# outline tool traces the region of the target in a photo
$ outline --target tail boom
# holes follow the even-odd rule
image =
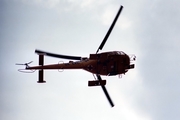
[[[38,70],[53,69],[83,69],[84,67],[84,65],[82,63],[78,62],[72,62],[70,63],[56,64],[46,65],[34,66],[26,68],[27,69]]]

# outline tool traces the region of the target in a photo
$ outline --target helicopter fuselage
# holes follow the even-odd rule
[[[82,60],[78,61],[69,61],[68,63],[54,64],[40,66],[28,67],[25,69],[31,69],[31,70],[35,69],[39,70],[46,69],[58,69],[62,70],[67,69],[83,69],[94,74],[105,75],[109,75],[125,74],[128,70],[129,69],[134,68],[134,64],[132,65],[130,65],[130,60],[129,56],[124,53],[125,52],[119,51],[114,51],[110,52],[106,52],[97,54],[90,54],[89,58],[83,58]]]

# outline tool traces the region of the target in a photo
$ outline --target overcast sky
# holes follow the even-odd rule
[[[126,0],[36,0],[0,0],[0,71],[0,119],[5,120],[60,120],[132,120],[179,120],[180,118],[180,63],[180,33],[180,1],[176,0],[138,0],[134,1]],[[38,57],[34,52],[35,49],[40,49],[51,52],[62,54],[76,55],[85,57],[89,57],[89,53],[95,53],[111,24],[121,4],[124,8],[106,44],[101,52],[116,50],[123,51],[128,54],[135,54],[137,57],[135,69],[131,70],[120,79],[116,76],[113,77],[101,76],[108,81],[106,87],[116,107],[111,108],[100,86],[88,88],[88,81],[94,78],[92,74],[82,70],[69,70],[61,72],[54,70],[45,71],[45,79],[48,83],[40,84],[36,82],[38,77],[37,72],[30,74],[21,73],[16,70],[24,66],[15,66],[15,63],[23,63],[33,61],[32,65],[38,65]],[[57,63],[62,61],[67,62],[67,60],[45,57],[45,64]]]

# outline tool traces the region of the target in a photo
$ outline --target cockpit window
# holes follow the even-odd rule
[[[125,53],[121,51],[118,51],[117,54],[121,55],[125,55]]]

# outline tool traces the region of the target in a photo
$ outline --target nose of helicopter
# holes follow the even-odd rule
[[[135,68],[135,64],[131,64],[131,62],[136,60],[136,56],[134,55],[130,55],[128,56],[129,62],[129,64],[127,69],[131,69]]]

